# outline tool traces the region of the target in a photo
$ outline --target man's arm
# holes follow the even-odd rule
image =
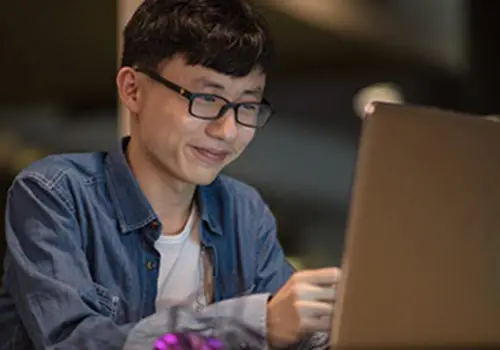
[[[85,349],[89,350],[106,349],[121,349],[133,324],[119,325],[115,324],[99,303],[87,264],[86,256],[81,248],[79,227],[73,209],[71,200],[55,189],[52,183],[46,180],[38,174],[28,174],[16,179],[9,192],[6,209],[6,224],[7,256],[5,270],[4,287],[14,300],[17,311],[36,349]]]

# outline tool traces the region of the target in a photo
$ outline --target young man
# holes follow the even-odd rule
[[[18,175],[9,191],[6,214],[7,251],[2,291],[0,295],[0,349],[120,349],[124,346],[152,348],[151,342],[143,343],[148,333],[155,333],[154,323],[164,331],[169,330],[164,312],[174,305],[189,299],[200,312],[233,315],[264,335],[271,346],[284,347],[293,345],[312,348],[313,332],[329,331],[339,270],[333,268],[295,273],[286,260],[276,237],[276,223],[269,209],[256,191],[247,185],[219,174],[222,169],[240,155],[271,116],[273,110],[263,97],[270,52],[270,41],[263,21],[244,0],[146,0],[133,15],[124,32],[123,62],[116,79],[119,97],[131,114],[131,136],[110,152],[51,156],[32,165]],[[182,327],[190,326],[187,318]]]

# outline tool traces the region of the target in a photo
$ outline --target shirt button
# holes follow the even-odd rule
[[[153,261],[147,261],[146,266],[147,269],[150,270],[150,271],[155,269],[156,265]]]

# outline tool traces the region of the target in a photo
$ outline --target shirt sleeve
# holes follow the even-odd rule
[[[116,301],[95,289],[88,267],[86,257],[81,245],[80,230],[71,200],[41,175],[37,173],[25,175],[16,179],[9,191],[6,208],[6,233],[7,249],[4,282],[4,288],[13,299],[20,318],[36,349],[85,349],[89,350],[106,349],[121,349],[130,330],[135,324],[118,325],[113,322],[111,305]]]

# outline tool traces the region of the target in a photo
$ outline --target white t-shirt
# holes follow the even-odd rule
[[[157,288],[156,309],[160,310],[169,306],[181,304],[189,300],[192,307],[198,308],[206,305],[206,300],[204,292],[204,263],[199,241],[194,228],[199,226],[195,223],[196,213],[196,208],[194,205],[186,224],[182,232],[174,236],[161,235],[154,245],[160,256],[160,265]]]

